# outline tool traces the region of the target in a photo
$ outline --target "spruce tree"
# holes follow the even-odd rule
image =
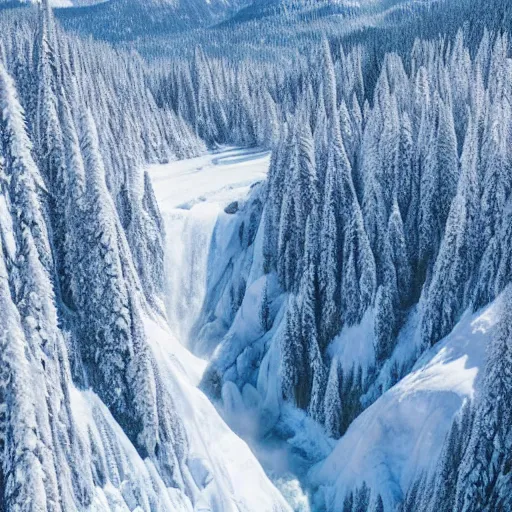
[[[306,354],[303,348],[300,329],[300,314],[296,299],[293,295],[289,296],[288,306],[285,329],[282,335],[280,346],[281,354],[281,387],[284,399],[295,402],[298,407],[304,408],[309,403],[309,369],[307,363]]]
[[[341,434],[342,426],[342,409],[341,386],[339,375],[339,361],[335,356],[331,362],[324,401],[324,409],[325,427],[329,435],[334,438],[338,438]]]

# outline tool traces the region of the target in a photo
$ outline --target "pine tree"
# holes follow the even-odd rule
[[[397,101],[396,96],[388,91],[387,79],[383,96],[381,99],[381,108],[383,119],[385,120],[379,142],[379,153],[381,161],[380,173],[376,178],[379,182],[384,203],[386,209],[386,213],[389,212],[394,192],[396,188],[395,181],[397,176],[399,160],[400,138],[400,125]]]
[[[466,450],[473,417],[472,405],[467,404],[463,409],[461,418],[456,418],[444,443],[443,450],[438,463],[433,485],[434,491],[431,496],[423,496],[423,499],[430,501],[428,510],[433,512],[437,510],[449,509],[456,510],[456,493],[457,487],[453,484],[457,481],[459,468],[465,451]]]
[[[448,216],[451,203],[456,193],[459,176],[459,168],[457,142],[452,111],[449,105],[440,100],[438,125],[437,134],[437,161],[439,176],[439,188],[437,196],[436,209],[438,217],[438,228],[441,234],[444,230]]]
[[[354,512],[367,512],[370,504],[370,490],[364,481],[362,485],[357,491],[355,497],[353,508]]]
[[[268,288],[268,282],[266,279],[265,282],[261,299],[259,315],[260,322],[263,332],[267,332],[271,328],[270,309],[269,305]]]
[[[334,438],[338,438],[341,434],[342,426],[342,407],[341,388],[339,376],[339,361],[335,356],[331,362],[331,363],[324,401],[324,409],[325,427],[329,435]]]
[[[287,127],[284,126],[277,144],[272,153],[268,174],[267,199],[264,216],[265,221],[264,244],[264,269],[267,274],[270,270],[277,267],[277,262],[279,230],[280,215],[283,197],[285,173],[285,145],[287,137]]]
[[[360,320],[363,309],[361,305],[361,294],[357,272],[357,263],[356,259],[358,255],[357,241],[352,229],[346,233],[347,240],[345,242],[345,251],[343,257],[344,265],[343,272],[343,276],[341,284],[341,309],[344,323],[348,325],[354,325]]]
[[[410,266],[410,260],[406,243],[404,228],[400,211],[396,200],[395,199],[389,220],[387,238],[388,236],[389,257],[394,269],[396,282],[397,306],[406,307],[410,304],[411,296],[412,272]]]
[[[105,169],[98,147],[98,137],[95,124],[91,114],[86,112],[82,120],[82,134],[80,142],[85,167],[88,178],[86,198],[88,206],[87,217],[87,254],[82,261],[82,271],[90,278],[80,293],[80,305],[84,331],[92,334],[92,339],[87,349],[88,357],[98,370],[98,385],[107,405],[123,411],[126,364],[130,352],[129,315],[128,294],[122,268],[118,229],[116,225],[117,215],[105,182]]]
[[[373,502],[372,508],[369,510],[372,512],[384,512],[384,507],[383,503],[382,498],[379,494]]]
[[[320,335],[321,345],[325,346],[337,333],[340,327],[339,295],[338,291],[339,273],[340,232],[342,228],[340,224],[339,209],[341,204],[341,184],[338,170],[335,164],[334,149],[330,153],[326,177],[324,205],[321,222],[319,239],[320,251],[319,282],[319,290],[323,306]]]
[[[395,310],[393,302],[392,293],[387,285],[378,287],[375,303],[375,320],[374,333],[375,339],[374,343],[375,353],[377,361],[382,363],[391,355],[393,348],[393,344],[395,336],[395,327],[396,323],[395,314]]]
[[[329,151],[328,134],[328,121],[325,109],[324,98],[324,94],[319,94],[317,99],[316,114],[316,122],[313,134],[314,138],[315,158],[319,187],[319,191],[323,193],[327,169]]]
[[[353,512],[354,510],[354,497],[352,492],[348,493],[347,493],[344,499],[342,512]]]
[[[66,189],[64,195],[58,197],[59,211],[65,220],[64,244],[59,248],[61,260],[59,263],[62,269],[59,284],[60,297],[69,309],[73,310],[76,306],[74,294],[79,293],[83,284],[74,280],[81,274],[76,271],[79,267],[81,258],[81,250],[84,233],[83,216],[85,212],[84,199],[86,185],[84,164],[70,102],[63,99],[59,105],[62,130],[66,172]]]
[[[11,194],[16,197],[16,214],[25,227],[29,227],[37,250],[38,256],[47,267],[51,267],[51,254],[47,231],[37,199],[38,190],[46,190],[38,169],[31,155],[32,146],[26,132],[23,111],[18,101],[13,82],[2,65],[0,69],[0,103],[2,110],[2,139],[4,160],[5,164],[4,171],[6,175],[10,177],[10,184]]]
[[[509,198],[508,206],[505,209],[502,219],[500,232],[497,238],[498,241],[495,246],[498,250],[499,260],[492,290],[491,298],[500,293],[507,286],[511,279],[512,259],[512,254],[510,250],[512,246],[512,226],[511,222],[512,216],[512,203]],[[492,244],[490,244],[490,249],[492,249]]]
[[[421,176],[420,187],[419,240],[419,259],[421,267],[428,272],[437,253],[441,235],[438,230],[437,208],[438,192],[440,185],[438,165],[437,138],[433,126],[428,136],[428,141],[423,163]]]
[[[300,325],[300,330],[304,348],[307,352],[307,362],[311,378],[310,387],[308,391],[309,403],[309,411],[312,417],[319,422],[323,422],[323,414],[322,401],[326,377],[324,364],[318,338],[317,319],[318,308],[317,303],[318,292],[317,279],[317,266],[315,252],[317,246],[315,232],[315,218],[309,215],[306,230],[306,245],[304,263],[304,269],[300,285],[301,308]]]
[[[476,243],[475,236],[475,222],[477,203],[477,155],[478,149],[476,127],[474,122],[470,119],[462,160],[462,175],[458,185],[457,194],[451,206],[444,237],[434,269],[432,281],[429,287],[422,326],[423,336],[425,343],[433,343],[439,340],[451,330],[457,317],[465,305],[466,284],[474,264],[474,255]]]
[[[363,216],[354,190],[351,185],[349,190],[353,200],[345,232],[343,259],[344,263],[343,274],[341,285],[341,305],[343,321],[349,325],[355,324],[361,320],[365,312],[372,304],[374,299],[377,279],[375,261],[364,225]]]
[[[400,137],[397,170],[397,176],[394,182],[397,184],[396,191],[398,206],[400,212],[407,213],[411,204],[413,193],[413,137],[411,121],[408,113],[404,112],[401,117],[400,122]]]
[[[27,451],[33,449],[40,464],[46,497],[39,503],[35,501],[35,507],[45,505],[53,511],[75,506],[74,496],[81,505],[87,506],[91,501],[92,485],[86,464],[77,461],[73,478],[65,466],[58,474],[55,467],[66,464],[68,457],[76,456],[80,443],[75,436],[70,436],[66,429],[74,427],[68,413],[63,406],[69,398],[69,374],[65,365],[67,356],[63,338],[59,330],[55,300],[50,276],[44,263],[50,256],[48,235],[37,188],[42,187],[42,179],[30,153],[31,148],[25,128],[22,110],[17,99],[13,83],[0,65],[0,103],[2,108],[1,135],[2,153],[7,156],[5,171],[10,178],[10,188],[3,187],[13,220],[12,233],[15,244],[15,253],[11,253],[7,277],[12,299],[19,315],[19,320],[11,319],[13,331],[22,330],[21,334],[17,332],[19,348],[9,347],[11,372],[30,372],[30,378],[24,376],[24,392],[28,396],[36,390],[45,400],[32,400],[32,405],[25,404],[27,419],[34,415],[37,424],[32,428],[37,438],[36,443],[26,447]],[[26,493],[22,484],[14,483],[21,500],[32,506],[32,502],[23,497]],[[40,498],[35,489],[36,500]],[[19,399],[23,402],[24,398],[19,394]],[[6,240],[3,233],[0,239]]]
[[[3,461],[2,468],[2,500],[7,510],[26,510],[32,512],[48,510],[45,486],[45,477],[41,461],[37,455],[38,440],[36,419],[34,407],[35,396],[30,388],[30,370],[25,356],[24,337],[19,323],[19,318],[15,308],[11,301],[10,291],[7,286],[7,272],[2,254],[0,260],[0,303],[3,313],[0,319],[0,358],[2,370],[2,395],[5,415],[2,436]]]
[[[380,256],[383,251],[385,229],[387,218],[387,208],[380,178],[382,174],[382,161],[379,147],[383,121],[379,105],[377,103],[374,109],[369,113],[364,132],[361,150],[361,158],[363,190],[362,210],[365,228],[376,263],[378,282],[380,279]]]
[[[27,358],[45,349],[50,356],[53,349],[56,324],[56,316],[51,296],[51,285],[41,262],[42,256],[48,258],[49,248],[47,235],[35,187],[43,184],[30,152],[31,146],[26,132],[22,109],[18,101],[12,80],[0,62],[0,105],[2,114],[0,128],[2,153],[6,157],[3,171],[10,180],[9,190],[2,184],[2,200],[10,204],[14,221],[13,229],[17,253],[11,255],[16,271],[9,274],[3,252],[0,252],[0,299],[3,313],[0,322],[0,357],[7,374],[6,378],[8,385],[3,392],[6,396],[6,427],[4,441],[3,481],[5,486],[3,499],[8,509],[36,511],[58,506],[59,500],[55,469],[41,438],[43,426],[38,424],[31,370]],[[1,233],[0,239],[5,243],[5,233]]]
[[[286,290],[292,290],[296,275],[299,256],[297,249],[296,213],[295,202],[293,195],[293,190],[286,189],[284,194],[280,218],[279,229],[278,256],[278,273],[282,287]]]
[[[297,229],[297,235],[300,239],[296,242],[302,247],[305,241],[302,235],[306,230],[306,222],[309,215],[315,215],[318,207],[318,190],[315,160],[314,155],[314,142],[307,122],[301,120],[302,127],[298,133],[298,139],[295,143],[297,146],[297,163],[295,169],[295,177],[293,185],[295,193],[295,201]]]
[[[131,327],[132,327],[131,337],[133,341],[133,350],[128,369],[128,375],[133,391],[135,410],[142,426],[137,438],[138,444],[149,456],[155,455],[155,450],[159,442],[159,413],[157,409],[155,378],[152,357],[145,334],[143,322],[139,310],[140,306],[135,298],[130,298]]]
[[[331,123],[335,122],[339,123],[337,112],[338,112],[337,91],[335,71],[330,48],[329,43],[325,38],[322,43],[322,70],[321,68],[325,110],[328,118]]]
[[[297,195],[295,187],[295,177],[298,171],[299,164],[298,155],[298,147],[294,142],[297,131],[295,124],[286,144],[286,158],[282,165],[286,165],[286,169],[282,184],[283,188],[282,196],[282,201],[280,206],[278,244],[277,248],[278,252],[277,262],[278,266],[278,273],[281,284],[285,290],[291,290],[295,281],[297,271],[300,266],[300,251],[302,247],[300,237],[300,225],[298,215],[301,211],[300,206],[296,206],[297,200]]]
[[[284,400],[295,401],[298,407],[305,408],[309,401],[309,376],[310,372],[307,363],[306,355],[303,348],[300,329],[300,314],[296,299],[293,295],[290,295],[288,305],[286,320],[286,325],[282,335],[280,347],[281,351],[281,386]]]
[[[510,185],[508,166],[506,159],[505,135],[503,131],[510,121],[510,107],[496,104],[489,115],[489,120],[483,135],[482,150],[482,160],[483,180],[478,232],[481,238],[481,244],[480,248],[482,252],[473,299],[475,307],[480,307],[491,301],[503,288],[508,279],[500,279],[500,284],[495,288],[496,278],[499,273],[499,268],[507,268],[507,264],[500,263],[502,256],[508,253],[507,232],[507,219],[509,214],[507,208],[507,200],[510,190]]]

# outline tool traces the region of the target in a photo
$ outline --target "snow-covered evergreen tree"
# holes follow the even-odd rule
[[[509,287],[504,294],[500,322],[489,353],[483,395],[478,403],[474,423],[464,422],[466,436],[472,427],[468,447],[465,451],[458,474],[457,493],[454,506],[463,511],[471,510],[477,508],[483,510],[505,510],[512,505],[509,491],[510,487],[510,449],[512,421],[509,408],[506,402],[511,392],[511,359],[512,325],[510,312],[511,292]]]
[[[328,432],[332,437],[336,438],[340,436],[342,427],[342,410],[341,385],[339,377],[340,370],[337,358],[332,359],[326,389],[324,401],[324,410],[325,426]]]
[[[300,314],[296,299],[292,294],[289,299],[289,303],[286,321],[286,325],[282,336],[280,349],[281,351],[281,386],[284,399],[295,401],[299,407],[304,407],[309,402],[309,372],[306,355],[304,351],[300,329]]]

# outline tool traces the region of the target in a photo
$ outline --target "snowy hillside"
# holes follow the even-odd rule
[[[249,0],[109,0],[105,1],[73,0],[55,0],[55,7],[77,7],[73,9],[59,9],[56,14],[65,26],[85,34],[92,33],[98,38],[116,42],[128,40],[133,41],[139,38],[145,38],[149,35],[164,38],[171,34],[212,26],[225,20],[247,4]]]
[[[40,86],[38,103],[25,114],[14,81],[0,64],[1,145],[0,216],[0,333],[2,371],[0,383],[2,469],[0,473],[3,510],[82,510],[229,511],[289,511],[289,507],[265,475],[251,450],[228,428],[203,393],[196,389],[205,365],[189,353],[171,333],[159,304],[157,267],[162,234],[155,228],[161,222],[151,185],[137,154],[140,147],[135,141],[130,144],[131,162],[119,155],[111,161],[105,143],[112,134],[98,124],[84,103],[92,84],[77,80],[69,68],[68,53],[54,53],[56,34],[52,15],[46,6],[40,13],[39,52],[35,62],[50,78]],[[45,143],[29,131],[27,119],[38,126],[38,133],[52,132],[52,151],[34,161],[31,149]],[[112,193],[116,170],[127,164],[129,199]],[[162,160],[184,148],[162,138],[158,150]],[[143,115],[155,124],[152,141],[158,141],[158,115]],[[130,93],[125,98],[123,118],[129,120]],[[144,91],[145,101],[138,104],[151,109],[151,93]],[[182,124],[181,136],[194,138]],[[109,77],[109,68],[104,63],[102,77]],[[108,88],[103,87],[103,100],[109,101]],[[173,124],[173,116],[165,116],[168,128]],[[66,39],[69,51],[76,42]],[[119,139],[112,151],[123,147]],[[63,63],[63,75],[56,72]]]
[[[365,482],[374,493],[380,494],[386,510],[392,511],[402,501],[410,486],[414,481],[425,474],[431,474],[435,468],[445,439],[455,416],[461,413],[466,402],[472,400],[481,389],[487,351],[499,316],[500,307],[499,300],[475,315],[466,314],[448,336],[422,357],[408,375],[383,395],[354,421],[328,458],[311,470],[310,476],[314,485],[319,488],[316,498],[319,508],[341,509],[348,494],[362,487]]]

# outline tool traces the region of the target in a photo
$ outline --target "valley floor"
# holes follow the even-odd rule
[[[269,152],[254,148],[223,148],[196,158],[172,162],[162,165],[153,165],[149,169],[166,230],[167,314],[171,329],[184,345],[188,345],[189,332],[200,313],[207,290],[208,278],[208,254],[215,227],[219,221],[228,223],[227,232],[231,215],[226,214],[225,210],[246,199],[252,186],[266,177],[270,159]],[[297,474],[302,478],[307,470],[307,463],[294,453],[288,444],[276,437],[262,441],[238,431],[249,445],[272,480],[297,512],[306,512],[310,510],[308,498],[302,489]],[[204,364],[194,364],[195,380],[198,372],[204,370]],[[237,419],[225,417],[228,422],[237,431],[235,424]]]
[[[176,209],[190,210],[193,206],[202,203],[210,204],[219,207],[245,197],[251,185],[265,178],[269,167],[270,153],[256,148],[224,148],[192,159],[171,162],[167,164],[150,166],[149,170],[161,211],[166,214]]]

